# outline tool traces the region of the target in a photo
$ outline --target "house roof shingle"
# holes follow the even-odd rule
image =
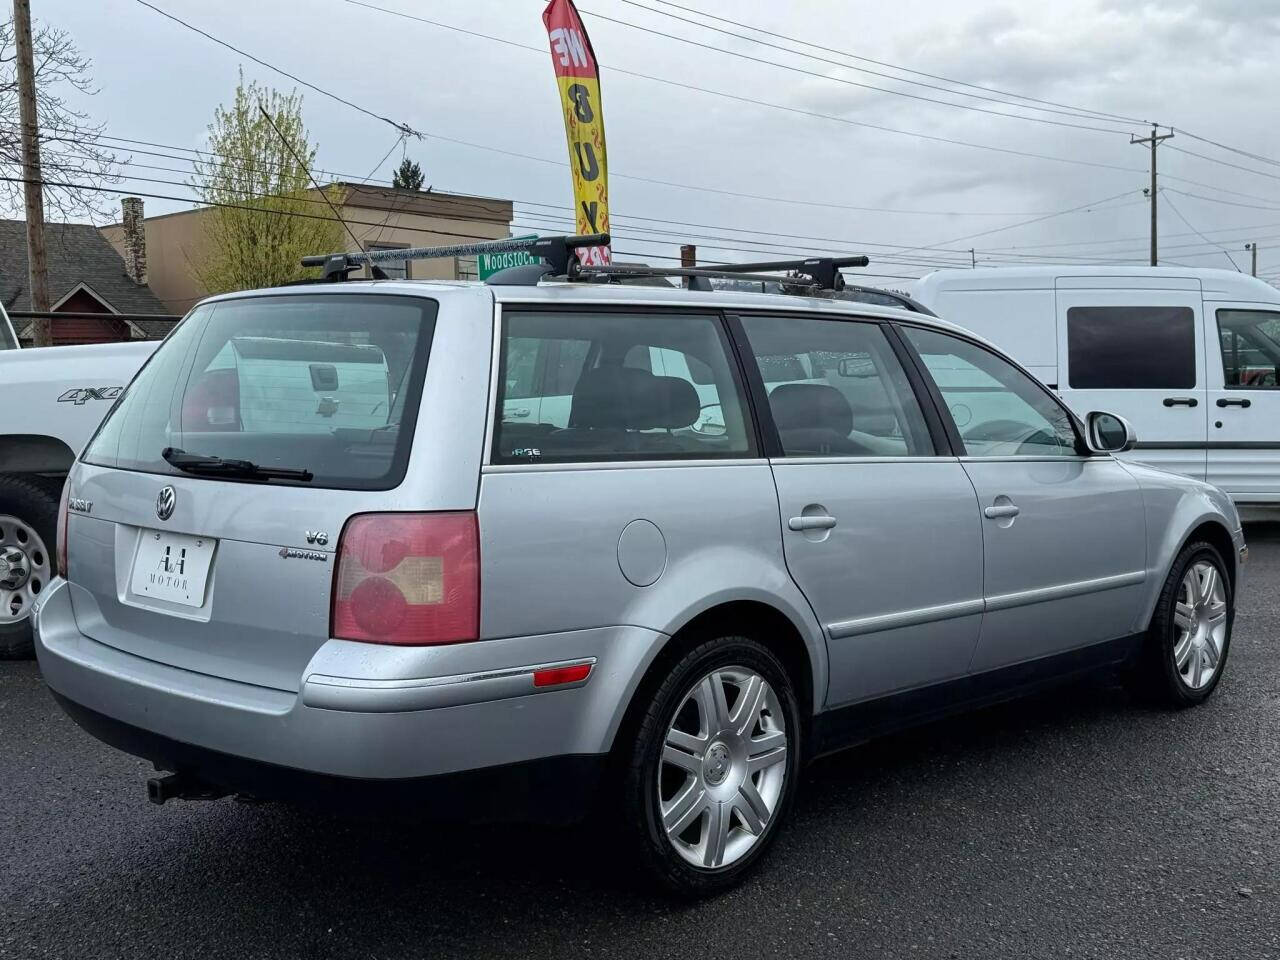
[[[125,272],[123,260],[94,225],[51,223],[46,225],[46,250],[50,301],[55,304],[82,283],[119,313],[169,315],[164,305],[147,286],[138,286]],[[25,221],[0,220],[0,302],[8,311],[30,311],[31,307],[29,288]],[[150,337],[163,336],[173,325],[172,320],[132,321]]]

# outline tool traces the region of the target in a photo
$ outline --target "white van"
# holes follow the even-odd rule
[[[1280,290],[1255,278],[1224,270],[1182,268],[1037,266],[935,271],[911,285],[910,295],[934,312],[993,341],[1053,389],[1082,417],[1095,410],[1110,410],[1131,420],[1139,441],[1130,457],[1216,484],[1242,505],[1280,507]]]

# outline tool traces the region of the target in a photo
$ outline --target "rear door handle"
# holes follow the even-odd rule
[[[826,529],[832,529],[838,524],[835,517],[819,515],[820,516],[805,516],[793,517],[788,520],[788,528],[793,531],[800,531]]]
[[[984,509],[984,515],[990,519],[1011,518],[1020,515],[1020,508],[1013,504],[1004,504],[989,506]]]
[[[1221,408],[1232,406],[1247,408],[1251,407],[1251,400],[1246,398],[1224,397],[1216,400],[1216,405]]]
[[[1184,406],[1193,408],[1198,406],[1198,399],[1191,397],[1168,397],[1163,400],[1163,405],[1167,407],[1180,406]]]

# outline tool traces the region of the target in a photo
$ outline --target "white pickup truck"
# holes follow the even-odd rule
[[[33,603],[56,570],[55,544],[59,496],[69,467],[116,398],[158,345],[156,341],[21,350],[8,316],[0,306],[0,660],[31,656],[30,611]]]

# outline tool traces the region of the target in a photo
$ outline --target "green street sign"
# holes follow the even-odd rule
[[[482,253],[477,255],[477,271],[479,280],[483,281],[495,273],[506,268],[541,262],[541,258],[535,257],[524,251],[510,251],[494,253]],[[536,235],[529,235],[512,239],[529,240],[535,239]]]

